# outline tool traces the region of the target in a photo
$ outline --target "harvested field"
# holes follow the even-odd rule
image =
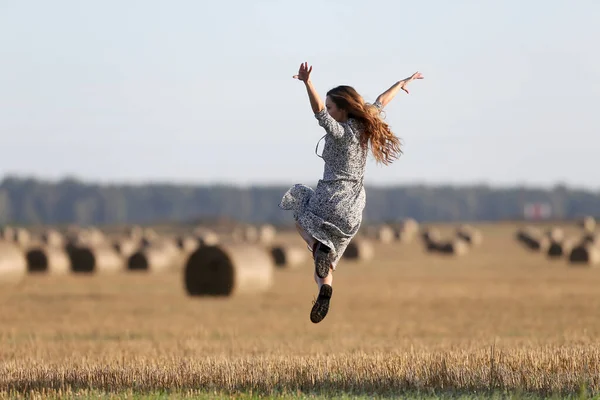
[[[111,274],[27,275],[17,286],[4,287],[0,295],[0,392],[14,397],[34,395],[40,397],[78,394],[97,398],[106,395],[120,396],[172,392],[182,396],[261,396],[284,394],[297,398],[304,396],[423,397],[428,398],[526,395],[531,396],[600,394],[600,268],[571,268],[567,257],[551,261],[542,253],[529,251],[515,239],[516,224],[478,226],[485,240],[463,257],[454,258],[426,252],[422,242],[373,243],[373,259],[341,261],[334,276],[332,306],[324,321],[315,325],[309,321],[309,312],[317,293],[310,258],[296,269],[274,269],[274,283],[266,292],[229,297],[191,297],[186,294],[182,271],[148,274],[119,273]],[[283,242],[303,244],[294,234],[277,234]],[[440,226],[443,235],[453,234],[456,226]],[[578,231],[565,227],[566,234]]]

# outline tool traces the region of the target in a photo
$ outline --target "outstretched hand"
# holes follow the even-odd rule
[[[424,79],[423,75],[419,72],[415,72],[415,73],[410,76],[410,77],[405,79],[404,82],[401,87],[403,91],[404,90],[408,95],[409,91],[406,89],[406,85],[416,79]]]
[[[309,80],[310,74],[312,70],[312,66],[311,65],[309,69],[307,62],[301,64],[299,70],[298,74],[294,75],[293,78],[296,79],[306,82]]]

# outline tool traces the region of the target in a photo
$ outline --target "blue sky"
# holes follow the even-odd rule
[[[600,1],[454,1],[283,1],[56,1],[0,0],[0,175],[15,174],[57,179],[67,175],[98,182],[251,183],[315,183],[322,173],[323,163],[313,152],[322,132],[311,112],[304,86],[292,78],[303,60],[313,65],[313,80],[322,95],[337,84],[351,84],[369,101],[398,80],[420,70],[426,79],[412,83],[409,96],[402,92],[386,109],[387,120],[404,144],[404,156],[387,168],[369,161],[367,183],[380,185],[419,182],[553,185],[556,181],[583,187],[600,188],[594,155],[600,148],[600,56],[597,50],[600,33]]]

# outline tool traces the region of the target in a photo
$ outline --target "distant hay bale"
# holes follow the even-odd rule
[[[141,244],[139,240],[136,240],[128,236],[117,238],[112,241],[113,247],[116,251],[118,253],[123,257],[128,258],[140,248]]]
[[[578,264],[595,265],[600,264],[600,248],[597,247],[588,243],[589,244],[582,244],[577,246],[572,249],[569,255],[569,262],[572,264]]]
[[[150,228],[144,228],[142,234],[140,241],[142,246],[149,246],[151,245],[158,240],[159,240],[160,236],[154,229]]]
[[[104,245],[95,247],[87,246],[76,246],[68,245],[66,249],[70,259],[72,271],[78,273],[106,273],[125,271],[125,258],[122,256],[112,247]]]
[[[589,244],[600,248],[600,236],[596,234],[586,234],[581,238],[580,245],[585,245]]]
[[[259,246],[240,244],[226,244],[215,246],[206,246],[198,248],[195,252],[190,255],[185,266],[184,279],[186,291],[191,296],[231,296],[246,293],[259,293],[264,292],[270,288],[273,282],[274,264],[270,254],[266,250]]]
[[[277,235],[277,231],[275,227],[273,225],[269,224],[262,224],[258,229],[258,241],[263,244],[268,245],[272,243],[275,239]]]
[[[403,220],[400,225],[394,232],[395,239],[403,243],[408,243],[412,241],[418,233],[419,229],[419,225],[416,220],[410,218],[406,218],[408,219]]]
[[[594,233],[594,232],[596,228],[596,221],[594,217],[590,216],[585,216],[580,222],[580,226],[584,232],[590,234]]]
[[[132,225],[127,228],[125,232],[126,237],[133,240],[140,241],[141,241],[144,232],[142,228],[138,225]]]
[[[31,241],[32,240],[31,235],[29,231],[23,228],[17,228],[14,230],[13,239],[14,243],[18,244],[19,246],[24,247],[28,245]]]
[[[133,271],[163,272],[169,270],[174,270],[178,261],[179,251],[169,246],[149,246],[139,250],[130,256],[127,263],[128,270]]]
[[[394,231],[390,226],[386,225],[382,225],[374,228],[374,238],[381,243],[388,244],[394,241],[396,236]]]
[[[59,247],[45,245],[41,246],[35,246],[30,248],[26,251],[27,267],[29,273],[41,273],[54,275],[65,274],[69,273],[71,270],[71,261],[66,251]]]
[[[214,246],[220,244],[220,239],[218,234],[211,230],[203,227],[198,227],[193,232],[193,236],[195,236],[199,243],[199,246]]]
[[[27,272],[27,262],[23,250],[13,243],[5,241],[0,241],[0,284],[4,284],[11,285],[20,282],[25,276]]]
[[[474,227],[470,225],[462,225],[457,229],[456,233],[457,237],[463,240],[472,246],[477,246],[481,245],[483,238],[482,234],[479,230]]]
[[[565,235],[563,229],[557,227],[553,227],[546,232],[547,237],[549,238],[551,242],[562,242],[565,237]]]
[[[551,241],[549,247],[547,251],[547,256],[550,258],[559,258],[565,256],[570,253],[574,245],[573,241],[568,239],[564,239],[560,241]]]
[[[443,240],[433,241],[429,243],[427,248],[430,252],[439,253],[446,255],[463,256],[469,252],[469,244],[462,239],[458,238],[453,238],[449,240]]]
[[[439,230],[435,228],[431,228],[424,230],[421,234],[421,238],[424,244],[427,251],[437,251],[438,243],[442,240],[442,236]]]
[[[0,239],[4,239],[3,240],[12,242],[14,238],[15,232],[14,228],[10,226],[7,225],[0,228]]]
[[[281,244],[271,247],[271,253],[275,266],[283,268],[289,268],[297,266],[303,263],[309,259],[310,253],[306,247],[295,245],[286,245]]]
[[[551,242],[549,238],[541,233],[538,229],[531,227],[526,227],[517,231],[516,237],[519,242],[529,249],[533,251],[540,251],[545,252],[550,246]]]
[[[67,235],[68,239],[69,245],[74,246],[85,246],[96,247],[105,245],[106,241],[106,238],[103,232],[97,228],[91,227],[93,228],[81,229],[74,229]]]
[[[357,237],[354,237],[350,242],[342,256],[343,259],[350,260],[371,260],[374,256],[374,249],[371,241],[370,240]]]
[[[194,251],[199,247],[200,243],[198,239],[192,236],[185,235],[181,235],[176,238],[176,244],[179,249],[184,252],[189,253],[193,252]]]
[[[66,242],[64,236],[58,231],[54,229],[46,229],[40,236],[42,243],[48,246],[53,247],[60,247],[64,246]]]
[[[232,233],[232,237],[235,242],[248,243],[256,243],[259,237],[258,228],[252,225],[245,224],[235,227]]]

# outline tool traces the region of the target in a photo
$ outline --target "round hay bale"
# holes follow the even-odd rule
[[[456,234],[457,237],[463,240],[472,246],[477,246],[481,245],[483,238],[481,232],[477,229],[470,225],[463,225],[457,229]]]
[[[277,230],[276,229],[273,225],[269,224],[264,224],[259,227],[258,232],[258,241],[263,244],[268,245],[272,243],[275,239],[277,234]]]
[[[448,255],[462,256],[469,252],[469,244],[465,241],[459,238],[455,238],[448,241],[444,241],[436,243],[433,249],[436,252]]]
[[[142,246],[149,246],[160,239],[160,237],[156,231],[154,229],[150,228],[145,228],[143,231],[142,236],[140,240]]]
[[[125,235],[130,239],[137,241],[141,241],[144,233],[142,228],[138,225],[133,225],[126,228]]]
[[[535,251],[540,251],[545,252],[550,246],[551,241],[548,237],[544,235],[538,230],[532,227],[526,227],[517,231],[517,240],[530,250]]]
[[[596,228],[596,221],[594,217],[590,216],[586,216],[581,220],[579,225],[583,230],[586,233],[590,234],[594,233],[594,232]]]
[[[572,264],[576,264],[595,265],[600,264],[600,248],[590,244],[583,244],[573,248],[569,255],[569,262]]]
[[[248,243],[254,243],[258,241],[258,228],[252,225],[242,225],[238,226],[233,230],[232,235],[233,240],[237,242]]]
[[[206,228],[201,227],[194,230],[193,234],[199,242],[199,246],[217,246],[220,242],[218,234],[211,230]]]
[[[558,242],[558,243],[562,242],[565,237],[564,231],[561,228],[555,227],[550,229],[546,232],[547,237],[549,238],[551,242]]]
[[[176,244],[179,249],[187,253],[190,253],[196,250],[200,245],[200,243],[198,239],[192,236],[182,235],[181,235],[176,238]]]
[[[31,241],[31,234],[26,229],[22,228],[16,228],[14,231],[13,241],[20,246],[24,247],[28,245]]]
[[[136,252],[129,257],[127,265],[129,271],[145,271],[155,273],[174,269],[178,261],[177,256],[179,254],[168,247],[162,247],[148,246]]]
[[[0,230],[0,239],[4,239],[3,240],[12,242],[14,238],[15,234],[15,229],[10,226],[3,226]]]
[[[427,251],[437,251],[438,246],[442,239],[442,236],[439,230],[435,228],[431,228],[423,231],[421,235],[421,238],[424,244]]]
[[[80,273],[108,273],[121,271],[125,270],[125,258],[118,253],[113,247],[103,245],[95,247],[87,246],[67,246],[67,252],[71,261],[71,268],[73,272]]]
[[[69,241],[70,245],[75,246],[83,246],[96,247],[105,245],[106,239],[104,233],[100,230],[96,228],[89,228],[85,229],[81,229],[72,234],[69,235]]]
[[[409,218],[405,218],[401,223],[400,229],[404,232],[406,232],[414,234],[418,233],[419,229],[419,225],[417,221],[415,219]]]
[[[141,245],[139,240],[135,240],[128,236],[124,237],[113,239],[113,247],[117,253],[124,257],[124,258],[128,258],[139,249]]]
[[[281,244],[271,247],[271,253],[275,266],[283,268],[284,267],[288,268],[297,266],[308,260],[310,253],[307,249],[308,248],[295,245],[286,245]]]
[[[388,244],[394,241],[396,237],[396,235],[394,231],[390,226],[386,225],[382,225],[380,226],[375,228],[374,236],[376,240],[382,243]]]
[[[66,274],[70,272],[71,268],[71,261],[66,251],[59,247],[44,245],[46,246],[38,246],[29,248],[26,252],[27,268],[29,273],[59,274]]]
[[[561,241],[551,241],[550,245],[547,251],[547,256],[550,258],[559,258],[565,256],[570,253],[572,249],[574,244],[572,240],[565,239]]]
[[[54,229],[46,229],[41,235],[41,241],[46,245],[52,247],[63,247],[66,243],[65,239],[62,234],[58,231]]]
[[[189,257],[185,266],[184,281],[187,293],[191,296],[231,296],[244,293],[257,293],[264,292],[270,288],[273,282],[274,263],[270,255],[265,249],[257,246],[238,244],[229,244],[225,245],[200,247]]]
[[[23,250],[13,243],[2,241],[4,242],[0,242],[0,284],[4,284],[11,285],[20,282],[25,276],[27,272],[27,262]]]
[[[580,245],[585,245],[589,244],[600,248],[600,236],[596,234],[587,234],[582,237],[582,238],[580,242]]]
[[[347,247],[342,256],[345,260],[371,260],[374,256],[374,249],[371,241],[362,238],[354,237],[350,242]]]

